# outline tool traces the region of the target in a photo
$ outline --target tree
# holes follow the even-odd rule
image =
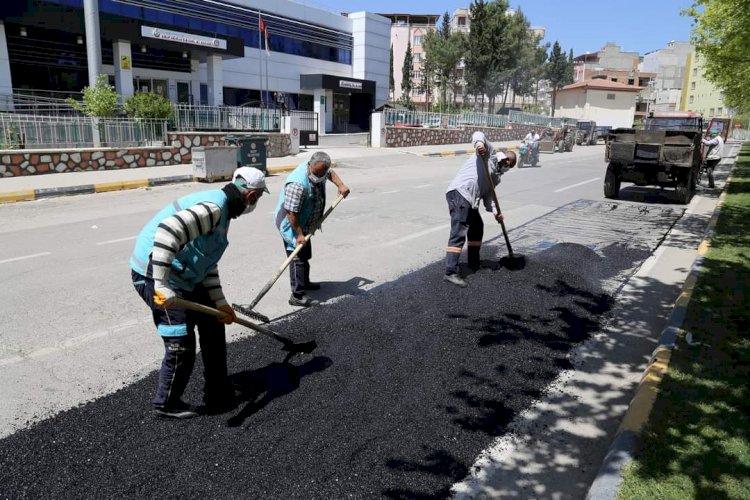
[[[411,99],[413,68],[413,59],[410,39],[407,43],[406,52],[402,68],[402,80],[401,84],[402,94],[401,99],[402,103],[410,109],[413,107]]]
[[[174,106],[168,99],[161,95],[151,92],[139,92],[127,98],[124,104],[125,111],[133,118],[150,119],[159,119],[166,120],[171,119],[174,113]]]
[[[115,116],[118,110],[119,96],[113,87],[109,85],[107,75],[102,74],[98,76],[97,81],[94,86],[86,86],[83,90],[83,103],[68,97],[67,101],[74,109],[90,117],[103,118],[107,118]]]
[[[440,105],[441,109],[448,107],[448,91],[452,91],[454,104],[459,80],[458,64],[465,54],[467,41],[466,35],[461,32],[453,33],[450,26],[450,18],[448,12],[445,13],[439,30],[428,32],[425,36],[423,42],[425,58],[434,69],[436,78],[441,89]]]
[[[573,78],[572,73],[572,63],[562,50],[558,42],[554,41],[546,68],[546,76],[549,81],[553,91],[552,95],[551,112],[551,116],[554,116],[555,105],[556,101],[556,94],[559,89],[571,82]]]
[[[389,96],[392,97],[395,89],[394,74],[394,63],[393,46],[391,43],[390,49],[390,53],[389,76]]]
[[[491,53],[485,49],[490,42],[488,38],[489,29],[488,8],[484,0],[477,0],[470,5],[469,13],[471,22],[471,29],[468,36],[465,60],[465,70],[466,92],[474,95],[476,101],[479,96],[482,100],[481,108],[483,108],[483,98],[486,92],[486,81],[492,58]]]
[[[683,14],[692,17],[694,21],[691,40],[697,52],[703,59],[704,75],[723,92],[725,104],[750,112],[750,51],[750,2],[746,0],[696,0]]]

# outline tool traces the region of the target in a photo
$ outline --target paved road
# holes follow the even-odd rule
[[[0,356],[3,407],[0,411],[0,431],[4,436],[48,416],[124,387],[120,393],[95,403],[97,419],[106,416],[107,401],[128,405],[128,414],[147,415],[147,398],[162,348],[145,311],[129,282],[127,259],[137,230],[161,205],[185,193],[205,188],[199,185],[183,185],[0,207],[1,226],[0,274],[3,284],[0,299],[4,324]],[[319,314],[337,313],[341,323],[356,325],[366,304],[360,293],[422,269],[404,283],[405,289],[438,273],[448,228],[443,191],[463,158],[427,158],[389,153],[382,156],[340,161],[340,174],[354,190],[314,241],[313,278],[327,284],[320,297],[337,303]],[[509,227],[518,227],[579,199],[601,200],[603,147],[577,148],[573,153],[542,157],[541,167],[519,169],[507,175],[498,190]],[[231,245],[220,267],[227,296],[236,302],[248,301],[285,257],[270,221],[275,195],[248,218],[235,221],[230,232]],[[439,493],[465,475],[472,458],[531,404],[564,369],[560,367],[542,375],[528,397],[520,399],[496,430],[483,429],[485,434],[469,442],[455,466],[436,483],[405,491]],[[288,291],[283,279],[258,308],[275,318],[292,312],[286,301]],[[255,338],[238,344],[235,362],[241,367],[249,352],[266,354],[267,340]],[[347,329],[328,318],[319,325],[336,325],[323,335],[330,340],[356,334],[357,330]],[[327,370],[327,360],[314,358],[300,369],[343,376],[339,370]],[[624,273],[648,255],[631,254],[617,264]],[[495,491],[475,479],[455,491]],[[623,196],[637,203],[653,193],[630,188]],[[659,303],[668,305],[676,284],[663,285]],[[46,423],[13,437],[34,441]],[[603,326],[595,320],[574,343],[583,340]],[[284,482],[269,470],[274,491],[282,493]],[[576,228],[548,228],[560,240]],[[70,425],[82,416],[74,411],[61,417]],[[594,282],[592,293],[609,295],[613,292]],[[273,194],[277,194],[282,178],[274,178],[268,183]],[[689,234],[676,246],[689,247],[696,234]],[[294,390],[295,397],[313,397],[320,393]],[[307,316],[282,323],[291,330]],[[239,327],[229,328],[234,338],[247,336]],[[487,223],[486,235],[496,234],[497,226]],[[487,248],[484,257],[496,258],[497,249]],[[274,425],[262,416],[253,426]],[[393,492],[404,486],[394,479]],[[521,487],[519,483],[509,483],[510,491]],[[403,363],[404,376],[413,367]],[[368,344],[359,340],[360,354]],[[415,457],[414,468],[426,457]],[[373,432],[373,444],[383,436]],[[401,303],[407,303],[409,295],[401,296]],[[377,361],[387,364],[388,356]]]

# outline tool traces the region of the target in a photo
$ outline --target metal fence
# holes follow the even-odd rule
[[[577,124],[577,120],[563,117],[553,117],[529,113],[514,110],[510,110],[508,115],[509,121],[515,123],[528,124],[556,128],[562,127],[564,124],[573,125]]]
[[[0,149],[64,148],[95,147],[94,130],[98,131],[101,147],[125,147],[159,145],[167,144],[167,122],[162,120],[106,119],[97,120],[90,117],[34,116],[0,113]]]
[[[392,109],[385,109],[383,112],[386,126],[407,127],[440,128],[458,128],[466,126],[504,127],[507,123],[507,116],[476,113],[451,114]]]
[[[50,116],[82,116],[80,112],[76,111],[66,100],[62,99],[30,96],[14,93],[13,95],[5,94],[0,94],[0,112],[10,112],[29,115]]]
[[[196,131],[201,130],[224,131],[281,131],[282,111],[278,109],[272,109],[245,107],[221,106],[197,106],[182,104],[176,104],[175,109],[175,128],[179,131]]]

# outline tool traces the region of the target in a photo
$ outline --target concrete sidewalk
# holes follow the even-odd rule
[[[92,193],[141,188],[178,183],[197,182],[193,175],[193,164],[188,164],[167,166],[145,167],[128,169],[75,172],[0,178],[0,203],[8,203],[20,201],[29,201],[49,197]],[[363,146],[313,147],[302,150],[299,154],[267,159],[267,168],[269,175],[276,175],[293,170],[300,163],[307,160],[317,151],[326,151],[334,161],[367,156],[381,156],[403,154],[412,154],[422,156],[452,156],[473,154],[470,144],[450,144],[448,145],[434,145],[399,148],[371,148]],[[494,142],[495,147],[503,149],[512,149],[521,141]]]

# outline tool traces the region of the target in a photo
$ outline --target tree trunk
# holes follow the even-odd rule
[[[551,103],[551,112],[550,116],[553,117],[554,117],[555,113],[556,93],[557,89],[555,88],[553,88]]]

